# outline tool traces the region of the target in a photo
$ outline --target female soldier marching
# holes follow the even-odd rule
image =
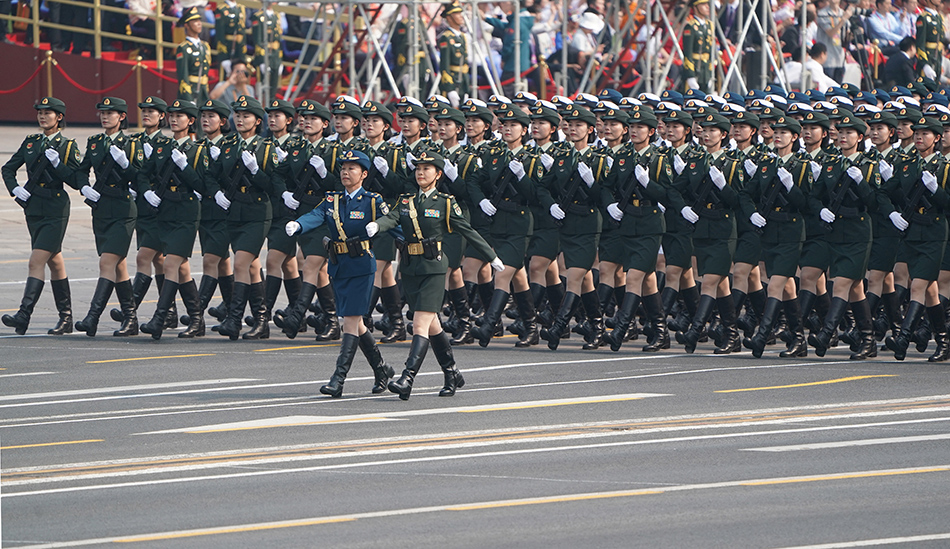
[[[342,396],[344,382],[352,364],[357,348],[361,350],[370,364],[375,376],[374,395],[385,391],[394,371],[384,361],[373,337],[361,320],[369,305],[376,268],[376,264],[366,232],[366,225],[389,213],[389,207],[380,195],[366,191],[362,185],[368,177],[371,164],[368,156],[363,152],[347,151],[340,158],[340,177],[345,192],[330,192],[319,206],[297,220],[288,222],[285,228],[286,234],[290,236],[309,231],[324,224],[329,227],[330,236],[325,238],[330,260],[328,270],[337,300],[337,311],[343,318],[343,333],[341,347],[335,370],[328,384],[321,387],[320,392],[335,398]]]
[[[18,336],[26,333],[34,307],[44,287],[45,266],[49,266],[54,298],[59,314],[59,323],[48,333],[56,335],[72,332],[72,319],[70,289],[61,252],[70,209],[68,196],[62,187],[64,183],[73,187],[73,172],[79,168],[80,156],[76,142],[61,135],[66,108],[64,101],[51,97],[45,97],[34,107],[37,112],[37,120],[42,133],[30,134],[2,169],[3,182],[18,204],[23,207],[31,240],[31,252],[27,281],[20,307],[14,315],[3,315],[2,324],[14,328]],[[16,173],[23,164],[27,164],[28,180],[23,186],[17,184]]]
[[[430,344],[443,371],[445,382],[439,396],[452,396],[465,382],[456,366],[449,336],[442,329],[438,316],[443,301],[447,261],[441,251],[442,236],[447,232],[458,231],[485,256],[492,258],[491,265],[498,272],[506,267],[479,234],[473,230],[453,197],[438,192],[435,187],[443,173],[444,161],[441,156],[425,152],[416,161],[415,175],[420,191],[401,196],[395,209],[378,221],[367,224],[366,233],[371,237],[380,231],[388,231],[400,225],[406,237],[405,260],[399,264],[407,300],[414,313],[412,342],[405,369],[399,379],[388,384],[389,390],[405,401],[410,397],[413,381],[421,366]]]

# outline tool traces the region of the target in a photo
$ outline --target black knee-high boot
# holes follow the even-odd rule
[[[762,316],[756,332],[753,337],[743,339],[743,345],[751,350],[754,358],[760,358],[764,351],[766,344],[779,310],[783,303],[778,299],[769,297],[766,302]]]
[[[950,341],[948,341],[945,305],[941,304],[927,308],[927,313],[929,317],[934,339],[937,345],[935,352],[928,359],[929,362],[939,362],[947,360],[950,356]]]
[[[132,280],[132,294],[136,311],[144,298],[152,282],[152,277],[141,273],[137,273]],[[120,308],[114,308],[110,310],[110,317],[117,322],[123,322],[125,315]],[[138,327],[136,325],[136,332]]]
[[[76,323],[76,329],[85,332],[88,336],[92,337],[96,335],[99,321],[102,314],[115,286],[114,282],[104,278],[98,278],[97,285],[93,297],[90,303],[89,311],[84,319]]]
[[[779,356],[783,358],[807,357],[807,345],[805,339],[802,321],[802,312],[798,298],[796,298],[783,302],[787,325],[788,329],[793,336],[788,343],[785,351],[780,352]]]
[[[656,352],[661,350],[670,348],[670,338],[666,323],[666,316],[659,292],[651,295],[643,296],[642,302],[648,318],[654,327],[653,331],[653,335],[642,349],[643,352]]]
[[[429,348],[429,341],[426,337],[419,335],[414,335],[411,343],[410,352],[405,365],[405,368],[399,379],[389,382],[388,389],[392,392],[398,395],[401,400],[408,400],[411,392],[414,379],[420,369]]]
[[[306,282],[302,284],[300,292],[296,301],[289,306],[284,312],[278,311],[274,314],[274,321],[277,326],[281,328],[285,335],[293,340],[300,331],[300,327],[305,324],[305,318],[308,308],[314,297],[317,291],[316,287],[312,284]]]
[[[19,309],[14,315],[3,315],[1,320],[3,324],[9,327],[14,327],[17,335],[24,335],[28,328],[32,314],[46,281],[32,277],[28,277],[26,281],[24,292]]]
[[[698,309],[698,304],[701,297],[700,289],[696,284],[688,288],[681,289],[679,293],[686,310],[686,315],[681,314],[670,323],[670,329],[679,332],[684,332],[689,329]]]
[[[848,309],[849,304],[846,300],[837,297],[833,298],[826,314],[825,314],[821,330],[816,334],[809,335],[808,342],[814,347],[818,356],[823,357],[827,351],[831,341],[837,330],[838,325],[842,317]],[[821,295],[816,302],[821,304]]]
[[[245,308],[248,302],[249,284],[239,282],[235,282],[232,292],[232,298],[228,308],[228,315],[218,327],[218,333],[227,337],[233,341],[240,337],[241,322]]]
[[[178,292],[179,284],[171,281],[165,280],[163,284],[154,315],[149,322],[145,323],[140,326],[140,331],[151,335],[153,339],[159,340],[167,324],[167,319],[169,312]]]
[[[208,314],[222,323],[227,316],[231,301],[232,301],[234,285],[234,275],[218,276],[218,284],[222,299],[222,303],[216,307],[209,307],[207,310]]]
[[[510,295],[507,291],[500,289],[496,289],[493,294],[486,309],[481,326],[472,329],[471,332],[474,338],[478,340],[480,346],[487,347],[495,333],[497,323],[499,322],[503,310],[507,304]]]
[[[465,381],[462,375],[457,368],[451,344],[448,336],[444,331],[428,339],[432,350],[444,374],[444,387],[439,391],[439,396],[453,396],[457,389],[464,386]]]
[[[686,332],[677,332],[676,337],[677,342],[684,345],[687,353],[693,353],[700,337],[711,314],[716,301],[714,297],[703,294],[699,299],[698,303],[689,328]]]
[[[515,347],[522,348],[539,344],[539,331],[536,319],[536,310],[531,290],[522,292],[515,293],[514,297],[518,312],[523,325],[523,330],[518,342],[516,342]]]
[[[581,295],[581,301],[586,311],[587,319],[590,327],[590,331],[582,348],[586,350],[591,350],[599,348],[603,343],[603,339],[605,331],[604,319],[597,294],[594,292],[589,292]]]
[[[452,345],[462,345],[474,342],[474,338],[471,333],[472,327],[471,316],[471,312],[468,301],[468,291],[464,288],[449,289],[450,300],[455,315],[456,323],[456,331],[450,341]]]
[[[641,298],[636,293],[626,292],[622,300],[616,316],[613,330],[603,338],[604,342],[609,344],[612,351],[619,351],[622,345],[625,336],[636,312],[640,304]]]
[[[179,292],[186,310],[189,321],[185,330],[179,333],[177,337],[186,339],[204,336],[206,328],[202,309],[201,308],[201,294],[193,278],[192,279],[187,282],[179,286]]]
[[[128,280],[115,284],[115,291],[123,316],[122,324],[119,329],[113,332],[113,337],[125,337],[138,335],[139,328],[136,309],[137,307],[134,297],[134,293],[133,284]]]
[[[887,317],[888,327],[892,336],[896,336],[900,329],[901,319],[901,310],[898,292],[890,292],[882,296],[883,306],[886,319]]]
[[[899,331],[897,335],[885,338],[885,344],[887,348],[894,352],[895,359],[902,360],[906,357],[906,352],[921,315],[925,308],[923,304],[913,300],[908,303],[907,311],[903,320]]]
[[[368,330],[359,337],[359,345],[360,349],[369,363],[374,373],[374,385],[372,389],[372,394],[378,394],[384,392],[390,379],[394,376],[394,369],[387,365],[381,354],[373,336]]]
[[[851,303],[851,307],[855,317],[855,322],[858,335],[858,347],[849,358],[852,360],[863,360],[869,358],[877,357],[877,348],[873,331],[873,320],[869,300],[865,299],[858,302]]]
[[[359,337],[353,334],[345,333],[343,335],[335,370],[328,383],[320,388],[320,392],[335,398],[341,397],[345,379],[351,367],[356,352],[359,345]]]
[[[51,286],[55,303],[59,317],[57,324],[53,328],[48,331],[48,335],[61,335],[73,332],[73,318],[71,304],[71,294],[68,278],[58,280],[51,280]]]
[[[315,339],[317,341],[330,341],[340,339],[341,332],[337,315],[335,300],[335,296],[331,285],[317,289],[317,294],[321,307],[325,314],[326,325],[322,333],[318,333]]]
[[[539,311],[538,315],[538,319],[542,327],[550,327],[553,322],[565,294],[565,286],[561,283],[545,287],[545,292],[547,299],[547,307]]]
[[[173,329],[178,327],[179,321],[177,310],[177,305],[175,300],[173,300],[169,308],[165,322],[165,329]],[[160,295],[166,279],[164,275],[156,275],[155,279],[157,288],[158,288]]]
[[[383,343],[389,343],[401,341],[405,341],[407,338],[406,326],[402,311],[402,302],[399,292],[398,286],[393,286],[381,289],[380,298],[389,321],[390,332],[379,340]]]
[[[572,292],[566,292],[561,302],[556,316],[552,322],[551,327],[541,330],[541,338],[547,341],[549,349],[556,350],[570,320],[580,304],[580,296]]]
[[[736,323],[736,314],[735,303],[731,295],[717,299],[723,336],[721,345],[714,350],[714,354],[726,354],[741,351],[741,343]]]
[[[266,284],[256,283],[251,285],[251,294],[249,300],[252,324],[251,330],[242,334],[242,338],[250,340],[268,339],[270,332],[269,327],[272,309],[281,288],[282,280],[277,277],[267,277]]]
[[[375,328],[373,318],[373,313],[378,302],[379,302],[381,289],[373,285],[371,292],[369,306],[367,311],[363,316],[363,320],[364,326],[368,331],[373,332]]]

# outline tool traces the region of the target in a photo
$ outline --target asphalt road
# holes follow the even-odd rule
[[[512,337],[495,339],[488,349],[468,346],[455,351],[467,383],[454,398],[437,397],[443,379],[431,352],[409,402],[389,394],[373,396],[370,368],[358,357],[340,400],[317,393],[332,371],[338,347],[304,338],[234,343],[216,335],[185,342],[169,333],[158,343],[145,336],[122,340],[110,337],[116,323],[104,317],[98,338],[45,336],[56,315],[47,287],[26,337],[0,328],[0,539],[3,547],[68,547],[123,542],[159,547],[837,547],[873,545],[939,547],[950,546],[950,391],[947,364],[931,364],[915,353],[902,363],[885,358],[851,363],[845,349],[834,349],[821,359],[781,360],[773,347],[758,361],[748,354],[714,357],[708,344],[690,356],[677,349],[658,355],[641,354],[634,342],[620,352],[582,351],[576,335],[555,352],[542,348],[515,350]],[[20,211],[11,200],[0,202],[0,310],[11,313],[19,302],[30,247]],[[96,264],[88,211],[75,197],[65,251],[76,311],[84,313],[95,284]],[[383,355],[398,371],[406,358],[408,343],[382,346]],[[154,307],[154,289],[141,308],[146,319]]]

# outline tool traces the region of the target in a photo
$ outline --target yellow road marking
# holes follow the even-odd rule
[[[625,398],[590,400],[579,401],[575,402],[549,403],[521,406],[500,407],[496,408],[486,407],[487,408],[468,410],[457,410],[461,413],[477,413],[486,412],[505,411],[525,409],[540,408],[584,404],[601,403],[618,402],[636,400],[640,400],[644,397],[631,397]]]
[[[861,478],[880,477],[923,473],[940,472],[950,471],[950,467],[937,467],[933,468],[925,468],[912,470],[894,471],[883,471],[868,473],[861,473],[838,475],[824,475],[820,476],[795,478],[743,483],[740,485],[747,486],[761,486],[781,484],[785,484],[831,480],[840,480]]]
[[[202,354],[180,355],[168,356],[146,357],[114,359],[95,361],[87,361],[86,364],[94,364],[118,362],[135,361],[162,359],[187,358],[196,357],[215,356],[214,352],[209,354]]]
[[[654,495],[666,493],[661,490],[636,490],[619,493],[595,494],[587,494],[580,496],[573,496],[540,498],[525,500],[476,505],[451,507],[447,507],[446,510],[451,511],[465,511],[489,509],[553,503],[570,502],[613,498],[646,495]]]
[[[80,444],[84,443],[101,442],[105,439],[90,439],[88,440],[66,441],[62,442],[46,443],[0,447],[0,450],[41,447],[63,445]]]
[[[293,527],[307,526],[356,521],[358,519],[352,518],[336,518],[331,519],[294,521],[278,524],[272,524],[244,527],[212,529],[179,533],[166,535],[160,535],[136,537],[112,540],[115,543],[130,543],[161,540],[176,539],[200,536],[247,532]]]
[[[716,393],[728,393],[778,389],[804,387],[838,383],[874,378],[897,377],[897,375],[868,375],[866,376],[857,376],[821,381],[797,384],[763,387],[750,388],[726,390],[717,390]]]

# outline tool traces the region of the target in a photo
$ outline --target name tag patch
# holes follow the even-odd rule
[[[351,219],[360,220],[364,219],[365,215],[366,214],[362,211],[351,211],[349,215],[350,220]]]
[[[424,217],[433,218],[440,218],[441,214],[440,210],[436,209],[425,209],[424,212]]]

